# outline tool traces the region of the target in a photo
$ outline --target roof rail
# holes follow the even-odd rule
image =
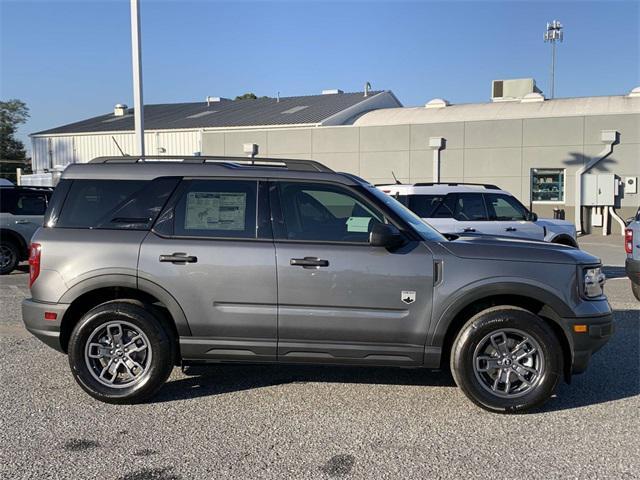
[[[191,156],[187,155],[183,156],[171,155],[147,155],[143,156],[116,156],[112,157],[108,156],[98,157],[88,163],[126,163],[165,162],[169,163],[173,162],[182,164],[186,163],[193,164],[218,163],[236,167],[240,166],[251,167],[257,166],[280,167],[286,168],[290,170],[326,172],[332,173],[333,170],[319,162],[311,160],[270,158],[262,158],[210,156]]]
[[[426,182],[422,183],[416,183],[412,186],[437,186],[441,185],[448,186],[481,186],[487,189],[502,190],[498,186],[491,184],[470,183],[462,182]]]

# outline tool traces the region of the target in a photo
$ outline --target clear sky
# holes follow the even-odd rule
[[[547,22],[557,18],[565,25],[565,42],[559,45],[556,84],[556,97],[624,94],[640,84],[639,1],[603,1],[403,2],[399,1],[319,2],[171,1],[141,0],[143,70],[145,103],[204,101],[205,95],[232,97],[248,91],[274,97],[279,90],[282,96],[317,94],[326,88],[360,91],[367,80],[376,89],[391,89],[405,106],[421,105],[433,97],[443,97],[453,103],[482,102],[489,100],[491,79],[534,77],[542,91],[549,92],[550,46],[541,40]],[[20,98],[31,108],[31,119],[20,131],[20,136],[30,148],[26,134],[111,111],[115,102],[132,105],[129,0],[62,2],[58,1],[0,0],[1,34],[0,94],[3,99]]]

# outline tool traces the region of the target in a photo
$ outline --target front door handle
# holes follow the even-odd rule
[[[190,256],[185,253],[180,252],[176,252],[169,255],[160,255],[159,260],[161,262],[168,262],[176,264],[193,263],[197,263],[197,256]]]
[[[475,228],[471,227],[465,227],[463,230],[463,232],[475,232],[476,230]]]
[[[320,259],[316,257],[305,257],[301,259],[295,258],[290,259],[290,265],[295,266],[300,266],[304,268],[310,268],[329,267],[329,260]]]
[[[508,227],[504,229],[508,232],[512,232],[517,231],[517,228],[513,227]]]

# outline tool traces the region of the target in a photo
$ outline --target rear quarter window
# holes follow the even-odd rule
[[[56,217],[49,218],[46,223],[47,227],[70,228],[146,230],[150,228],[179,181],[177,178],[161,178],[150,181],[144,180],[74,180],[69,184],[65,184],[60,191],[67,190],[63,203]],[[53,203],[59,203],[59,198],[54,194]]]

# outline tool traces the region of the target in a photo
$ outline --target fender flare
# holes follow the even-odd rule
[[[122,287],[140,291],[156,298],[165,306],[170,313],[174,322],[179,336],[191,336],[191,331],[184,312],[175,298],[166,290],[160,286],[148,280],[139,278],[134,275],[124,274],[104,274],[95,276],[81,281],[72,286],[60,299],[59,303],[71,304],[75,300],[81,296],[94,290],[105,288]]]
[[[516,281],[504,279],[496,280],[488,279],[477,283],[471,284],[458,290],[457,294],[448,299],[448,303],[443,312],[437,319],[431,332],[430,332],[428,345],[442,347],[449,328],[457,316],[466,308],[474,302],[490,297],[502,295],[513,295],[532,299],[544,305],[543,309],[546,317],[550,319],[560,327],[566,336],[570,339],[566,326],[559,320],[563,317],[571,317],[575,315],[565,301],[560,298],[554,293],[540,285],[534,284],[528,284]]]

